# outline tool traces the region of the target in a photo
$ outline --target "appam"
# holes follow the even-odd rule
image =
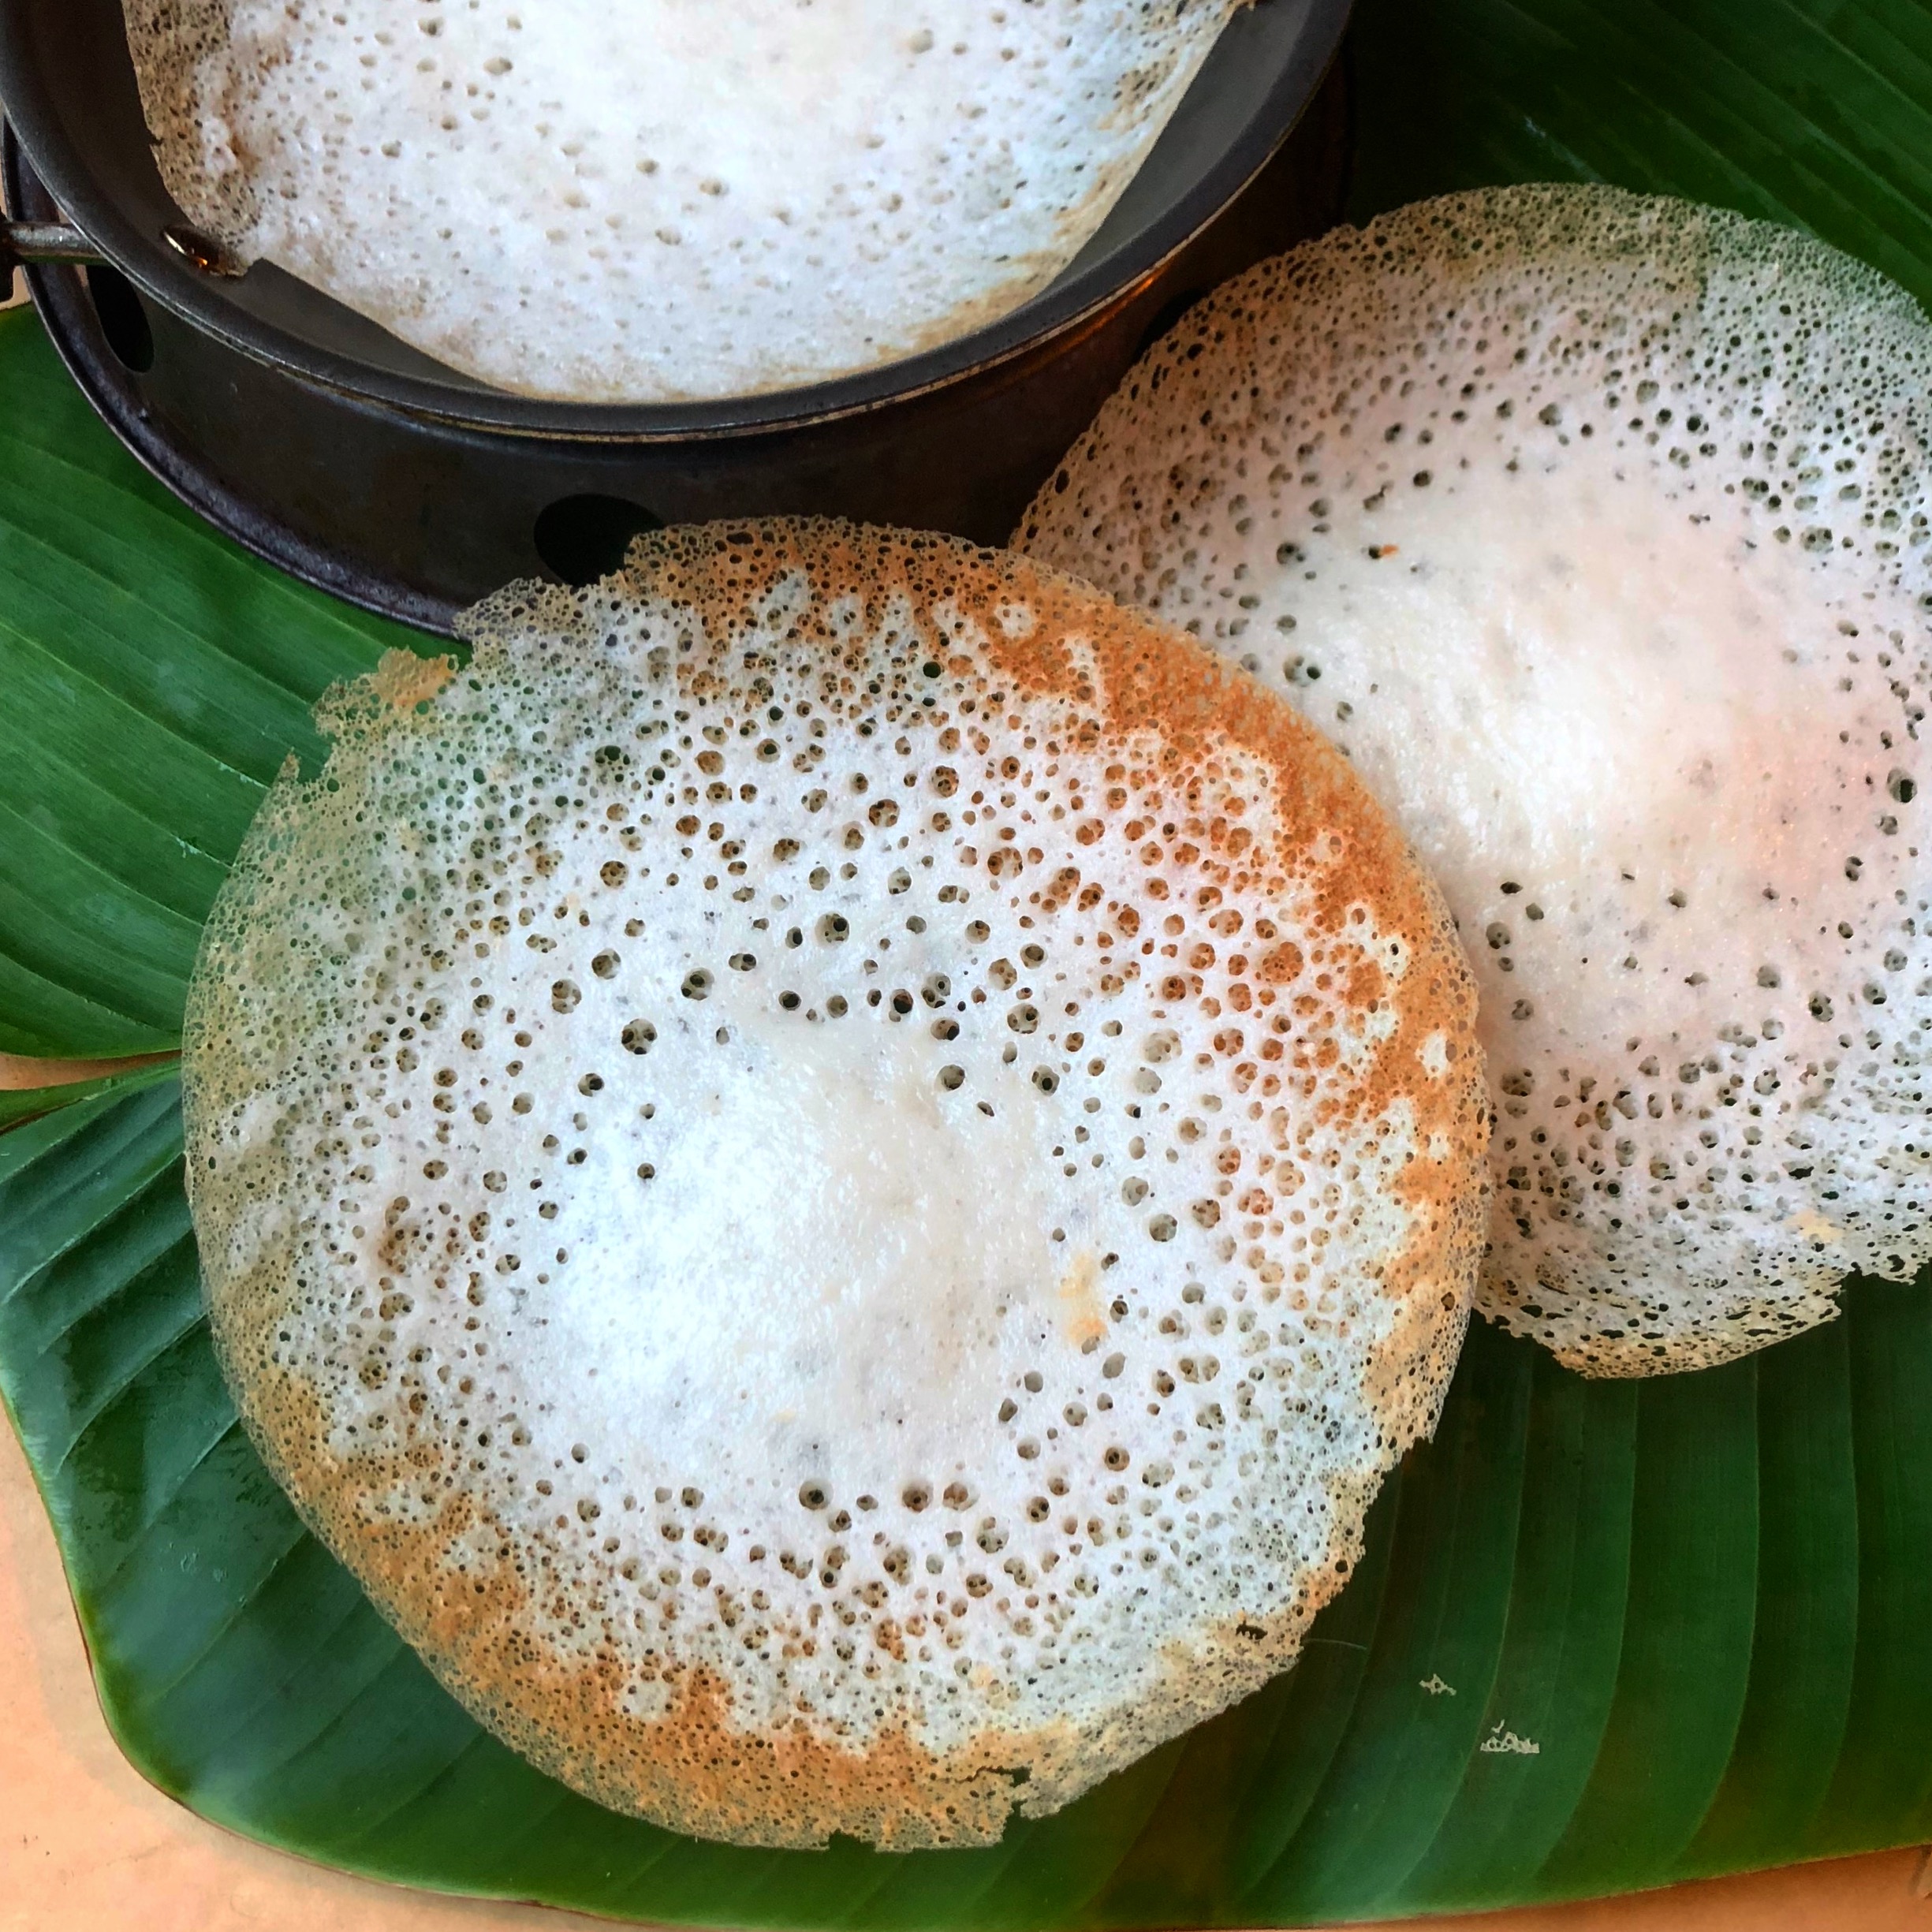
[[[1923,796],[1928,673],[1927,437],[1932,334],[1918,307],[1882,277],[1804,236],[1714,211],[1599,187],[1487,191],[1417,205],[1264,264],[1202,304],[1134,370],[1028,515],[1020,546],[1177,623],[1256,673],[1333,735],[1434,869],[1475,966],[1496,1109],[1494,1220],[1477,1307],[1587,1373],[1632,1375],[1721,1362],[1826,1318],[1848,1270],[1903,1279],[1932,1256],[1932,843]]]
[[[709,1837],[803,1846],[840,1831],[894,1847],[990,1841],[1013,1808],[1040,1815],[1280,1670],[1350,1568],[1381,1473],[1434,1419],[1458,1348],[1483,1235],[1486,1113],[1469,979],[1437,893],[1345,762],[1287,706],[1191,644],[1054,573],[951,541],[812,523],[705,527],[641,541],[623,573],[580,593],[521,584],[470,614],[466,669],[399,657],[326,701],[327,765],[274,788],[215,908],[190,989],[185,1054],[188,1185],[217,1348],[250,1434],[307,1520],[468,1709],[539,1766],[606,1804]]]
[[[949,341],[1005,314],[1050,283],[1092,234],[1150,150],[1239,0],[959,0],[911,9],[881,0],[748,0],[725,13],[707,0],[546,1],[416,0],[125,0],[129,43],[162,177],[181,209],[244,263],[272,262],[457,369],[509,391],[595,401],[658,401],[744,394],[855,372]]]

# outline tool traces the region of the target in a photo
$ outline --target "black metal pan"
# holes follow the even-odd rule
[[[1333,102],[1293,167],[1266,166],[1321,88],[1345,26],[1349,0],[1260,0],[1232,21],[1143,166],[1083,253],[1048,289],[1002,319],[938,349],[834,381],[716,402],[617,405],[568,403],[501,393],[449,370],[322,293],[266,264],[235,277],[212,273],[155,170],[117,0],[0,0],[0,96],[13,141],[5,177],[14,220],[72,225],[21,236],[35,296],[69,366],[114,428],[162,479],[250,546],[341,595],[429,628],[505,578],[535,569],[580,576],[612,560],[628,531],[695,517],[819,510],[1001,538],[1028,496],[1132,359],[1153,320],[1217,278],[1316,226],[1313,203],[1333,200],[1340,162]],[[105,267],[54,263],[96,251]]]

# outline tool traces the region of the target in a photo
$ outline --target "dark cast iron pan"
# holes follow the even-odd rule
[[[96,406],[140,459],[204,514],[259,553],[352,602],[440,631],[457,609],[512,576],[537,572],[579,580],[615,562],[628,535],[661,523],[717,516],[821,512],[942,529],[997,542],[1139,350],[1151,328],[1214,281],[1333,218],[1344,154],[1339,91],[1323,88],[1350,0],[1260,0],[1231,22],[1143,168],[1080,256],[1047,290],[1003,319],[942,347],[836,381],[714,402],[619,405],[565,403],[498,392],[442,367],[349,309],[267,264],[237,278],[206,273],[180,245],[185,221],[159,179],[116,0],[0,0],[0,95],[10,134],[3,185],[15,222],[70,222],[80,236],[39,235],[28,282],[58,347]],[[1281,146],[1321,91],[1323,106],[1286,154]],[[106,266],[62,265],[50,258],[95,251]]]

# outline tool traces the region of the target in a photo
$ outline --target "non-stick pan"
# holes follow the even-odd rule
[[[498,392],[445,367],[271,265],[220,274],[159,181],[115,0],[0,0],[0,98],[13,141],[5,186],[15,221],[67,222],[79,237],[42,229],[20,252],[43,257],[29,281],[61,350],[96,405],[150,468],[241,540],[338,594],[430,628],[505,578],[535,569],[580,576],[606,561],[627,531],[696,517],[820,510],[998,538],[1176,300],[1311,227],[1340,173],[1334,103],[1293,164],[1256,181],[1315,96],[1337,47],[1349,0],[1259,0],[1232,21],[1145,164],[1087,248],[1050,288],[1005,318],[945,346],[836,381],[715,402],[619,405],[565,403]],[[43,258],[92,251],[105,267],[55,266]],[[1226,229],[1236,198],[1248,204],[1238,236]]]

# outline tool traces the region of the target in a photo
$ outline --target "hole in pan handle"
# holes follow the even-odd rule
[[[533,545],[543,562],[564,583],[580,588],[621,568],[632,538],[664,527],[665,519],[630,499],[593,493],[573,495],[552,502],[537,517],[532,533]]]
[[[128,279],[111,266],[96,263],[86,268],[86,286],[107,345],[125,368],[135,375],[147,373],[155,364],[155,344],[151,326],[140,297]]]

